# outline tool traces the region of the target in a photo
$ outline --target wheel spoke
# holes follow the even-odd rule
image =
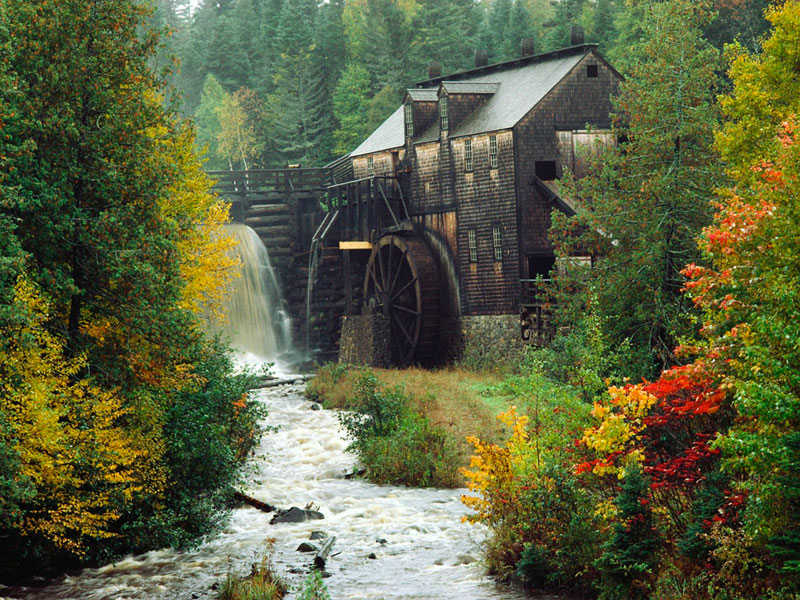
[[[394,276],[392,280],[391,285],[388,286],[387,291],[390,296],[391,296],[401,270],[402,270],[407,252],[408,251],[404,249],[402,253],[399,261],[397,270],[395,272]]]
[[[394,300],[396,298],[401,294],[409,287],[414,284],[417,280],[417,279],[418,278],[414,277],[411,279],[398,290],[397,292],[390,296],[390,300]]]
[[[412,348],[414,347],[414,341],[403,324],[398,315],[394,314],[395,313],[390,313],[392,317],[394,317],[396,322],[400,328],[402,332],[408,341]]]
[[[369,268],[369,273],[372,280],[375,288],[375,292],[382,292],[383,290],[377,277],[375,270],[375,261],[371,261]]]
[[[380,272],[380,279],[382,284],[381,291],[386,290],[386,277],[384,265],[383,261],[383,257],[382,248],[378,248],[377,253],[378,261],[378,265]]]
[[[395,309],[403,311],[407,313],[415,316],[419,316],[421,314],[420,312],[404,306],[396,304],[392,304],[392,309]]]
[[[391,278],[393,266],[392,263],[392,252],[394,243],[388,244],[388,248],[387,267],[385,276],[384,287],[390,294],[391,288],[389,285],[389,279]]]

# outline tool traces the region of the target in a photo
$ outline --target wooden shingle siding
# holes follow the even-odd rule
[[[394,168],[392,156],[392,152],[387,151],[353,158],[353,174],[355,179],[359,179],[371,176],[368,164],[369,158],[373,158],[373,163],[374,175],[380,176],[382,175],[387,176],[394,175]],[[398,155],[398,160],[402,160],[404,156],[404,150],[400,149]]]
[[[417,145],[414,149],[415,156],[412,165],[411,184],[412,196],[410,210],[413,214],[423,214],[442,211],[453,207],[446,204],[442,193],[440,166],[440,150],[438,141],[433,143]]]
[[[462,315],[505,314],[517,311],[518,298],[519,262],[517,241],[518,234],[516,204],[514,195],[515,179],[513,135],[511,131],[496,132],[498,151],[498,168],[492,169],[489,164],[489,134],[472,136],[473,172],[464,172],[464,139],[455,138],[452,142],[456,202],[458,206],[457,242],[459,257],[469,257],[468,232],[474,229],[477,243],[477,263],[459,260],[462,297]],[[496,262],[494,254],[493,227],[500,227],[503,241],[503,260]]]
[[[556,204],[547,202],[533,183],[536,161],[556,161],[557,177],[563,176],[563,161],[559,151],[559,130],[585,129],[588,124],[597,129],[606,129],[610,127],[610,114],[613,110],[610,97],[619,92],[619,78],[602,62],[590,52],[576,66],[514,129],[517,161],[517,194],[520,210],[520,230],[519,245],[520,271],[523,276],[527,276],[526,254],[542,254],[553,252],[547,236],[551,221],[550,213]],[[590,63],[598,66],[598,77],[587,77],[587,67]],[[571,156],[563,158],[571,162]]]

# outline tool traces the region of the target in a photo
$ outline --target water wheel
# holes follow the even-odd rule
[[[389,235],[383,237],[375,244],[367,264],[363,290],[364,305],[367,309],[383,313],[390,319],[392,360],[396,365],[405,366],[413,363],[428,364],[436,355],[439,344],[440,318],[440,289],[438,267],[427,244],[419,238]]]

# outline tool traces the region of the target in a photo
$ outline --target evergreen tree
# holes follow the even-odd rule
[[[595,7],[592,25],[591,39],[599,45],[599,49],[601,53],[606,53],[614,42],[616,35],[614,20],[616,9],[616,3],[612,0],[597,0]]]
[[[329,113],[325,102],[324,65],[314,62],[314,31],[315,3],[308,0],[286,0],[283,6],[276,36],[277,43],[281,49],[281,58],[277,61],[273,78],[274,92],[269,96],[268,109],[273,119],[272,142],[285,163],[311,166],[322,164],[327,157],[325,150],[319,146],[320,139],[329,129]]]
[[[369,88],[369,74],[363,66],[351,62],[344,71],[332,96],[333,110],[334,115],[339,124],[334,134],[336,144],[334,149],[337,154],[345,154],[355,149],[369,134],[367,113],[369,102],[368,92]]]
[[[514,53],[510,41],[511,36],[510,32],[512,7],[513,7],[512,0],[493,0],[487,15],[488,33],[488,50],[490,62],[499,62],[513,57]]]
[[[600,600],[644,600],[650,597],[649,583],[653,578],[653,572],[657,562],[657,553],[661,544],[661,538],[656,528],[648,498],[648,483],[642,472],[641,468],[638,464],[628,469],[625,475],[620,492],[615,501],[618,522],[614,525],[612,537],[603,545],[603,553],[596,563],[601,572]]]
[[[219,170],[227,168],[227,163],[219,151],[219,140],[221,129],[219,114],[219,110],[223,103],[227,94],[212,73],[206,77],[199,107],[195,114],[195,121],[197,128],[196,146],[199,152],[204,152],[206,160],[206,168],[210,170]]]
[[[587,0],[558,0],[555,7],[555,14],[552,20],[552,26],[546,36],[545,41],[546,49],[553,50],[569,46],[571,45],[571,27],[579,24],[585,8],[587,4]]]
[[[521,43],[524,38],[530,38],[534,39],[534,45],[538,42],[534,33],[531,17],[525,5],[524,0],[515,0],[511,13],[511,18],[509,26],[508,40],[509,58],[520,56],[521,52]]]
[[[654,362],[644,361],[635,377],[650,376],[651,368],[674,365],[673,351],[680,336],[691,331],[691,307],[681,292],[685,281],[680,272],[684,265],[699,257],[695,239],[710,219],[708,199],[722,177],[712,146],[714,128],[717,122],[715,99],[717,89],[715,71],[719,53],[703,40],[700,28],[708,14],[703,5],[689,0],[671,0],[653,7],[653,18],[646,23],[647,38],[631,51],[633,66],[616,103],[620,118],[616,133],[628,139],[618,147],[608,149],[597,170],[573,185],[568,192],[580,200],[575,221],[554,213],[553,237],[561,257],[593,250],[599,258],[594,269],[565,275],[564,283],[584,287],[586,295],[567,295],[562,299],[561,316],[574,322],[576,314],[566,317],[575,300],[584,303],[593,289],[597,296],[597,309],[608,324],[611,345],[618,346],[629,340],[637,354],[649,354]]]
[[[413,28],[415,41],[411,48],[410,78],[407,84],[423,79],[428,65],[432,61],[438,61],[444,74],[466,69],[472,67],[476,45],[477,25],[480,13],[473,0],[456,0],[444,3],[433,0],[427,0],[420,4],[420,8],[415,15]]]
[[[241,31],[235,18],[235,11],[231,10],[221,16],[216,20],[208,50],[207,65],[209,72],[213,73],[224,88],[231,93],[249,84],[252,71],[252,67],[245,45],[245,40],[240,37]]]

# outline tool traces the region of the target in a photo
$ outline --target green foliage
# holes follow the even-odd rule
[[[631,468],[627,472],[622,484],[621,491],[614,502],[618,512],[619,522],[615,524],[611,538],[602,547],[603,553],[595,564],[601,571],[600,600],[640,599],[648,599],[657,561],[657,555],[661,542],[649,505],[648,484],[640,468]]]
[[[234,376],[224,348],[203,334],[196,310],[227,277],[219,251],[225,242],[210,239],[228,215],[208,193],[209,184],[191,151],[193,134],[176,115],[164,83],[167,73],[150,69],[159,38],[149,27],[152,15],[146,4],[131,0],[114,0],[103,4],[11,1],[0,3],[0,122],[0,331],[0,487],[2,491],[0,530],[4,557],[0,577],[9,582],[46,568],[93,563],[135,550],[142,551],[209,533],[219,523],[226,495],[236,478],[235,466],[254,438],[257,413],[245,394],[250,378]],[[207,266],[214,276],[186,267]]]
[[[796,431],[787,435],[782,441],[785,452],[780,464],[780,474],[778,478],[778,483],[781,487],[784,500],[784,516],[786,527],[772,535],[767,546],[771,553],[781,564],[781,570],[795,576],[800,575],[800,432]]]
[[[272,546],[275,540],[271,540],[260,562],[251,564],[251,572],[246,576],[237,576],[229,573],[220,586],[219,600],[279,600],[285,596],[288,587],[281,577],[276,574],[272,559]]]
[[[595,293],[594,308],[603,319],[610,346],[620,348],[628,339],[635,357],[651,352],[653,368],[664,368],[676,362],[673,353],[679,338],[693,331],[692,311],[681,291],[685,280],[679,271],[690,259],[698,257],[695,238],[710,220],[709,197],[722,178],[719,163],[712,150],[713,131],[717,121],[715,104],[717,51],[704,41],[699,27],[709,17],[706,4],[684,0],[653,4],[644,23],[646,38],[628,51],[633,63],[616,104],[618,111],[616,133],[628,141],[604,151],[592,174],[566,185],[566,193],[579,201],[576,218],[554,214],[551,234],[558,256],[592,255],[598,257],[592,269],[567,269],[555,291],[562,323],[583,309]],[[647,369],[637,377],[651,374],[652,369]]]
[[[414,412],[409,405],[410,399],[399,389],[384,389],[372,373],[363,373],[356,380],[354,388],[356,407],[353,413],[340,413],[339,419],[352,441],[348,449],[357,454],[370,480],[380,483],[390,483],[419,486],[453,487],[458,484],[457,471],[459,458],[452,435],[442,428],[432,424],[429,419]]]
[[[320,570],[312,570],[306,578],[297,600],[331,600],[331,597],[324,582]]]

